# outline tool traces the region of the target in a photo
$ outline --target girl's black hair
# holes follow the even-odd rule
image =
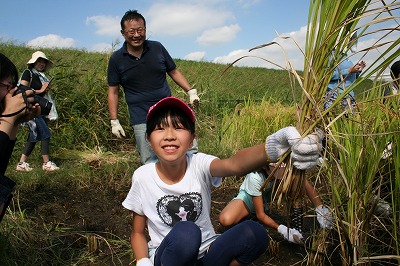
[[[146,133],[149,136],[156,128],[168,125],[168,118],[171,118],[172,126],[176,128],[184,128],[189,131],[193,134],[195,133],[195,123],[191,121],[191,119],[185,114],[186,113],[177,107],[167,107],[161,108],[155,112],[147,122],[147,126]]]
[[[398,61],[397,61],[392,65],[390,70],[392,79],[394,80],[397,79],[400,72],[400,60]]]

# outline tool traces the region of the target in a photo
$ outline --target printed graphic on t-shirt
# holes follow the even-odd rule
[[[157,211],[162,221],[167,225],[173,227],[177,222],[182,221],[191,221],[195,222],[201,214],[202,210],[202,198],[200,193],[196,192],[192,192],[190,193],[186,193],[179,196],[171,195],[167,195],[158,200],[157,205]]]

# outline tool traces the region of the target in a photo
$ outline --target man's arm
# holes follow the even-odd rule
[[[176,68],[175,69],[167,73],[173,79],[175,83],[181,87],[188,95],[190,104],[195,105],[195,106],[199,104],[200,100],[197,94],[197,90],[196,89],[191,87],[189,83],[182,73]]]
[[[192,89],[189,83],[182,73],[176,68],[175,69],[167,73],[173,79],[175,83],[181,87],[186,93],[190,90]]]
[[[113,120],[118,118],[118,114],[119,96],[119,86],[109,86],[108,91],[108,106],[110,115],[110,119]]]
[[[111,121],[110,121],[112,129],[112,133],[119,138],[125,137],[125,133],[122,127],[119,122],[118,117],[119,94],[119,86],[109,86],[108,93],[108,108],[109,106],[110,117]]]

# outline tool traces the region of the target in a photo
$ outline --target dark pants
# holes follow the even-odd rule
[[[162,242],[157,251],[155,258],[155,266],[174,266],[178,265],[187,266],[201,265],[208,266],[220,266],[229,265],[230,262],[235,259],[241,264],[249,264],[255,260],[267,250],[269,239],[266,229],[259,223],[251,220],[247,220],[234,226],[219,236],[211,245],[207,253],[199,260],[197,260],[198,252],[201,242],[201,233],[199,227],[192,222],[178,222],[172,229]]]
[[[4,176],[0,176],[0,222],[2,220],[6,210],[12,198],[13,197],[12,190],[16,183],[12,180]]]

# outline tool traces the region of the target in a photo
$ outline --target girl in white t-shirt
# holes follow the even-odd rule
[[[260,256],[267,249],[268,243],[267,231],[260,223],[249,220],[234,226],[220,235],[215,234],[210,218],[211,200],[211,188],[221,185],[221,177],[230,176],[241,176],[257,169],[269,162],[276,162],[290,147],[294,166],[300,169],[307,169],[316,166],[320,150],[320,137],[315,134],[302,138],[294,127],[284,128],[268,137],[265,143],[241,150],[230,158],[222,159],[202,153],[187,155],[187,150],[192,147],[195,136],[195,120],[194,113],[187,104],[175,97],[168,97],[161,100],[150,108],[147,117],[147,140],[158,158],[157,162],[141,166],[133,173],[131,189],[122,205],[133,212],[131,244],[138,266],[160,265],[167,266],[192,265],[238,265],[249,264]],[[146,227],[151,240],[146,239]]]

